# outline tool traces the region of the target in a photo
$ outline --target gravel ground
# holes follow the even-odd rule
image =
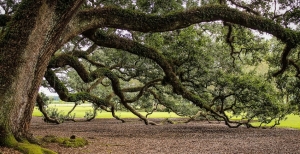
[[[203,121],[194,121],[187,124],[167,124],[158,126],[146,125],[142,122],[136,119],[128,119],[125,124],[113,119],[99,119],[89,122],[68,122],[58,125],[44,123],[41,118],[34,117],[32,121],[31,130],[35,136],[40,136],[51,135],[69,137],[73,135],[86,138],[90,144],[81,148],[65,148],[55,144],[49,144],[47,147],[61,154],[104,154],[108,153],[121,154],[141,154],[145,153],[152,154],[162,154],[166,153],[179,154],[194,154],[199,153],[203,154],[218,153],[228,154],[241,153],[247,154],[260,153],[276,153],[280,154],[285,153],[300,153],[300,130],[284,129],[274,128],[276,129],[249,129],[244,127],[238,128],[229,128],[222,124],[210,123]],[[8,149],[0,148],[3,154],[15,152]]]

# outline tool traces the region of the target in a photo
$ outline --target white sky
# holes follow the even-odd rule
[[[48,96],[58,96],[58,94],[57,93],[53,93],[48,90],[48,89],[41,86],[39,89],[39,92],[42,92]]]

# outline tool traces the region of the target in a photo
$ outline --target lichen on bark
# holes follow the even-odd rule
[[[32,113],[38,89],[48,62],[53,52],[60,47],[59,32],[63,30],[64,25],[68,23],[67,19],[73,16],[72,12],[75,11],[78,6],[71,7],[72,11],[67,12],[68,15],[64,14],[64,22],[50,24],[53,18],[46,12],[52,12],[51,7],[47,7],[46,1],[25,0],[21,2],[17,10],[13,15],[5,30],[5,32],[1,38],[0,45],[1,56],[0,63],[0,103],[0,111],[1,115],[0,120],[0,137],[1,143],[5,146],[11,146],[16,148],[23,149],[29,153],[34,152],[29,148],[30,144],[25,142],[31,141],[31,135],[29,135],[29,127]],[[40,153],[49,152],[48,150],[44,150],[36,145],[35,149],[39,149]],[[17,141],[17,144],[10,145],[13,141]],[[54,29],[56,33],[51,33]],[[48,15],[48,19],[44,17]]]

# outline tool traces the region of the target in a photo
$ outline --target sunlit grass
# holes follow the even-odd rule
[[[291,114],[286,116],[287,119],[285,120],[280,121],[280,125],[275,126],[277,127],[288,128],[291,128],[300,129],[300,116],[298,115]],[[240,120],[241,118],[241,116],[232,116],[231,119],[232,120]],[[274,125],[274,122],[272,122],[268,124],[264,124],[261,126],[264,126],[269,127]],[[251,124],[255,126],[259,126],[261,124],[258,122],[252,122]],[[231,115],[232,114],[228,113],[226,114],[230,117]],[[255,119],[253,120],[258,120],[256,119]]]
[[[280,122],[280,125],[276,126],[277,127],[291,128],[300,129],[300,116],[291,114],[287,116],[287,119]],[[75,118],[84,118],[86,112],[92,111],[92,107],[88,106],[80,105],[75,108],[71,115],[75,114]],[[147,117],[152,118],[177,118],[181,116],[179,116],[172,112],[171,113],[165,112],[155,112],[151,115]],[[66,114],[70,111],[73,106],[69,104],[51,104],[49,107],[59,108],[58,109],[61,113]],[[136,116],[130,112],[118,111],[115,114],[121,118],[137,118],[137,116]],[[96,118],[113,118],[110,112],[103,111],[99,112],[98,111]],[[42,116],[41,112],[39,111],[37,107],[36,107],[33,112],[33,116]],[[239,120],[239,116],[235,116],[230,119],[234,120]],[[139,112],[144,116],[148,113],[144,112]],[[267,125],[262,125],[265,126],[271,126],[275,123],[271,123]],[[254,122],[253,125],[259,125],[259,123]]]
[[[73,112],[72,111],[71,115],[75,114],[75,118],[84,118],[86,112],[93,111],[93,108],[90,106],[77,106]],[[177,118],[181,116],[179,116],[172,112],[171,113],[167,112],[155,112],[147,117],[152,118]],[[73,106],[71,105],[59,105],[61,104],[54,105],[52,104],[48,107],[56,108],[62,113],[65,115],[66,114],[71,110]],[[130,112],[118,111],[115,114],[121,118],[137,118],[137,116],[136,116]],[[102,111],[98,111],[96,118],[113,118],[110,112]],[[33,112],[33,116],[38,116],[36,117],[42,116],[42,114],[38,109],[36,106]],[[144,112],[139,112],[144,116],[148,113]]]
[[[290,114],[292,115],[287,115],[287,119],[286,120],[282,120],[280,123],[280,125],[275,126],[278,127],[287,128],[291,128],[300,129],[300,116],[298,115]],[[274,122],[270,122],[272,123],[265,125],[261,125],[264,126],[273,126],[274,124]],[[257,126],[261,123],[256,122],[251,124],[255,125],[253,126]]]

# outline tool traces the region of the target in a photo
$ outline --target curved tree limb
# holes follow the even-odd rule
[[[141,119],[145,121],[146,124],[149,124],[148,120],[142,115],[136,111],[129,105],[128,104],[129,100],[126,100],[124,95],[120,87],[119,78],[108,69],[106,68],[98,68],[94,71],[90,73],[87,72],[84,67],[79,61],[79,60],[67,54],[63,54],[59,56],[52,59],[50,64],[49,67],[59,67],[67,65],[69,65],[75,69],[81,78],[84,82],[89,82],[93,81],[98,78],[100,78],[104,76],[108,77],[111,81],[112,83],[112,88],[115,94],[120,98],[121,102],[124,106],[125,107]],[[93,96],[86,92],[84,92],[73,94],[68,94],[68,91],[55,75],[49,68],[46,73],[45,76],[46,79],[52,87],[57,91],[62,100],[67,101],[77,100],[79,99],[84,100],[88,100],[94,103],[100,100],[102,100],[95,96]],[[103,106],[108,105],[107,99],[103,100],[102,104],[96,103],[96,105],[105,105]],[[138,98],[143,94],[143,90],[137,97]],[[150,124],[155,124],[152,122],[150,122]],[[103,104],[103,102],[107,103]]]
[[[150,124],[153,125],[158,125],[154,122],[150,121],[149,122],[147,118],[138,112],[132,107],[128,104],[128,102],[125,97],[121,88],[120,89],[120,84],[117,76],[113,74],[110,70],[106,70],[105,75],[106,76],[111,80],[112,84],[112,88],[115,94],[120,98],[120,102],[122,103],[125,108],[126,108],[135,115],[139,117],[139,118],[143,120],[146,125]]]
[[[295,47],[289,44],[286,44],[286,45],[281,56],[281,69],[274,73],[273,76],[277,76],[281,74],[288,68],[289,62],[288,57],[291,51],[291,50]]]
[[[161,82],[161,79],[155,79],[157,80],[153,80],[145,84],[146,85],[141,88],[140,89],[138,95],[134,98],[130,100],[126,100],[127,104],[128,103],[136,102],[139,98],[143,96],[143,95],[146,90],[147,89],[151,86],[152,86],[158,82]],[[129,88],[128,90],[126,89],[122,90],[123,91],[127,91],[125,90],[129,91]]]
[[[181,83],[174,72],[167,59],[161,54],[154,49],[150,48],[138,43],[131,40],[126,39],[115,36],[109,35],[111,36],[105,36],[104,34],[98,33],[92,33],[95,31],[88,31],[83,34],[86,36],[94,42],[100,46],[111,47],[124,50],[137,55],[148,58],[156,62],[164,71],[166,76],[166,80],[171,83],[174,89],[176,94],[181,94],[187,99],[195,101],[194,103],[198,105],[199,107],[203,107],[208,110],[210,110],[209,106],[204,105],[204,101],[203,100],[187,91],[181,84]]]
[[[97,113],[97,107],[94,107],[93,110],[93,115],[90,117],[86,119],[86,121],[90,121],[94,119],[96,117]]]
[[[262,31],[271,34],[286,43],[298,44],[300,41],[300,33],[286,28],[267,18],[255,15],[252,15],[224,5],[210,5],[208,6],[204,6],[182,12],[176,12],[165,15],[154,15],[141,13],[131,10],[127,10],[119,8],[111,7],[95,8],[97,9],[86,10],[79,12],[76,17],[72,20],[69,26],[68,33],[72,33],[76,34],[81,33],[87,30],[102,27],[106,27],[146,32],[161,32],[174,30],[187,27],[193,24],[222,20],[223,21],[241,25],[252,29]]]
[[[78,104],[76,101],[73,107],[72,107],[70,111],[69,110],[64,119],[66,121],[71,121],[76,122],[74,118],[75,117],[70,117],[70,115],[75,109],[78,105]]]
[[[124,122],[126,121],[118,117],[115,113],[115,108],[113,104],[111,107],[111,112],[113,117],[118,120],[122,121],[122,123],[126,123]]]
[[[220,20],[237,24],[253,29],[265,32],[275,36],[284,42],[290,42],[287,40],[296,40],[295,43],[299,43],[299,33],[285,28],[269,19],[249,14],[224,5],[211,5],[209,6],[204,6],[185,11],[186,12],[178,12],[170,13],[164,16],[147,14],[124,9],[121,8],[111,7],[96,8],[92,9],[79,11],[76,16],[72,19],[68,26],[63,33],[66,34],[63,42],[67,42],[71,38],[87,30],[95,28],[106,27],[116,28],[144,32],[161,32],[174,30],[187,27],[193,24]],[[0,15],[0,27],[6,26],[12,17],[6,14],[4,15]],[[249,7],[241,5],[232,0],[228,0],[232,3],[254,14],[258,15],[259,13],[251,10]]]
[[[55,90],[58,94],[61,100],[65,101],[74,102],[84,100],[90,101],[91,102],[98,106],[102,105],[106,106],[109,104],[105,99],[101,99],[96,96],[91,95],[91,94],[86,92],[82,92],[71,94],[68,91],[68,90],[63,83],[62,83],[51,69],[47,69],[47,70],[44,76],[48,82],[51,87],[55,89]]]
[[[227,116],[222,115],[213,109],[208,105],[207,105],[206,101],[202,99],[198,96],[189,91],[183,86],[170,65],[168,61],[164,56],[154,49],[150,48],[138,43],[128,39],[117,37],[119,36],[107,35],[93,31],[88,31],[83,34],[94,42],[100,46],[111,47],[124,50],[133,54],[148,58],[156,62],[163,70],[165,74],[165,81],[172,85],[173,89],[173,92],[180,95],[184,98],[192,102],[196,105],[210,112],[214,116],[218,117],[224,120],[226,125],[230,127],[238,127],[244,123],[234,121],[230,120]],[[128,106],[129,111],[134,111],[125,101],[124,106]],[[230,125],[235,124],[237,125]]]
[[[45,119],[44,120],[44,121],[52,123],[60,124],[60,122],[56,119],[52,119],[54,118],[49,117],[45,110],[44,105],[45,105],[44,101],[43,101],[41,96],[39,95],[37,95],[37,101],[36,99],[39,109],[43,115]]]

